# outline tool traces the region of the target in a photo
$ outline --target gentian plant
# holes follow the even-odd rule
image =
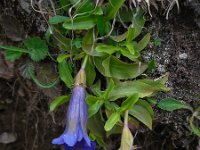
[[[51,102],[50,107],[50,111],[55,111],[62,105],[66,105],[69,100],[65,131],[59,137],[52,140],[52,144],[63,145],[67,150],[73,149],[92,150],[97,147],[107,148],[106,139],[115,134],[122,134],[120,150],[127,150],[133,148],[133,141],[132,128],[137,129],[142,124],[146,125],[149,129],[152,129],[152,123],[154,116],[154,112],[152,107],[157,102],[151,97],[160,92],[165,92],[169,90],[165,85],[167,78],[167,74],[157,79],[151,79],[147,73],[152,70],[152,63],[141,62],[141,51],[147,47],[150,40],[150,33],[143,28],[145,21],[144,12],[140,7],[134,8],[134,4],[129,5],[123,0],[96,1],[90,0],[72,0],[66,1],[60,0],[57,6],[62,9],[55,9],[59,15],[50,16],[48,19],[48,29],[43,40],[39,37],[26,38],[23,45],[17,47],[0,45],[0,48],[5,49],[5,57],[12,62],[22,57],[30,56],[29,64],[24,69],[29,77],[32,78],[37,85],[43,88],[52,88],[60,81],[64,83],[66,90],[68,94],[60,96]],[[47,55],[52,60],[56,61],[58,77],[49,83],[44,83],[37,79],[34,64],[39,63],[45,59],[47,60]],[[53,55],[51,55],[53,49]]]
[[[87,110],[86,97],[85,83],[86,77],[84,67],[82,67],[78,73],[75,79],[75,84],[72,93],[68,108],[66,123],[66,127],[64,132],[61,136],[57,138],[52,141],[53,144],[64,144],[65,149],[67,150],[74,149],[93,150],[95,149],[95,143],[89,139],[87,132],[88,108]]]

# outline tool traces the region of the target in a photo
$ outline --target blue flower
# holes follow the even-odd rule
[[[86,100],[85,102],[86,95],[86,91],[83,85],[78,85],[74,87],[70,101],[68,108],[67,117],[66,127],[64,132],[60,137],[53,139],[52,144],[60,144],[58,145],[64,144],[65,150],[95,150],[96,145],[95,144],[94,142],[89,139],[87,132],[87,120],[88,118]]]

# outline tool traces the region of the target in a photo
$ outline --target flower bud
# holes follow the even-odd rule
[[[75,78],[75,85],[81,85],[85,86],[86,84],[86,74],[84,69],[82,68],[81,68]]]

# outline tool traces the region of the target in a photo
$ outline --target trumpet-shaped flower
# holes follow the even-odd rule
[[[95,148],[95,143],[89,139],[87,132],[87,118],[88,120],[87,108],[86,101],[85,103],[86,92],[84,87],[80,85],[76,86],[75,85],[68,108],[67,117],[66,128],[64,132],[60,137],[53,139],[52,144],[64,144],[66,150],[94,150]]]

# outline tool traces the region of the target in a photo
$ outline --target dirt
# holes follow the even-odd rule
[[[48,91],[38,88],[31,80],[22,78],[19,69],[19,61],[13,67],[12,63],[6,62],[1,54],[0,67],[0,72],[4,72],[0,79],[0,135],[6,133],[15,139],[8,144],[0,144],[0,150],[59,150],[60,148],[51,144],[51,140],[63,132],[65,121],[65,113],[66,109],[64,105],[54,113],[49,113],[49,104],[52,99],[61,93],[63,94],[61,87]],[[155,98],[158,100],[167,97],[175,98],[186,102],[195,108],[200,104],[200,58],[200,29],[198,26],[198,18],[200,18],[198,12],[197,5],[194,6],[189,3],[185,3],[181,5],[180,15],[174,9],[170,12],[168,21],[163,16],[158,13],[153,14],[153,18],[149,18],[146,24],[152,35],[152,41],[158,37],[161,41],[161,45],[153,48],[146,49],[143,53],[145,61],[155,60],[156,66],[151,75],[154,79],[169,71],[169,80],[167,85],[171,90],[167,93],[161,93]],[[198,143],[198,138],[192,134],[188,122],[188,115],[191,115],[190,111],[182,110],[171,112],[166,112],[154,107],[156,113],[152,132],[143,127],[138,131],[134,144],[138,149],[149,150],[175,150],[173,149],[193,150],[197,149]],[[1,25],[0,30],[0,44],[11,44],[15,45],[28,35],[43,35],[46,28],[46,24],[43,18],[37,13],[31,10],[30,5],[27,0],[13,1],[8,1],[4,0],[0,2],[0,16],[5,15],[11,16],[11,21],[18,20],[14,23],[18,24],[16,29],[12,28],[12,32],[6,29],[8,26]],[[119,141],[109,139],[109,144],[119,143]],[[51,95],[54,91],[56,95]]]
[[[176,11],[171,11],[168,21],[158,15],[154,15],[151,21],[148,22],[148,25],[153,34],[152,41],[158,37],[161,41],[161,45],[152,49],[147,49],[144,53],[144,58],[147,60],[155,60],[156,66],[151,76],[157,77],[168,72],[169,74],[169,79],[167,85],[171,90],[167,93],[160,94],[156,99],[159,101],[160,99],[169,97],[184,101],[191,105],[194,109],[195,108],[200,105],[199,97],[200,91],[199,86],[200,88],[200,58],[200,28],[198,27],[198,23],[195,18],[198,16],[192,7],[184,6],[182,5],[180,14],[178,15]],[[147,132],[148,136],[145,136],[145,141],[147,144],[137,140],[140,144],[144,145],[146,149],[161,149],[165,150],[178,149],[186,149],[193,150],[197,148],[198,142],[198,138],[191,134],[191,131],[188,122],[188,116],[192,114],[189,111],[183,110],[171,112],[162,111],[156,108],[156,116],[154,122],[154,127],[153,132]]]

